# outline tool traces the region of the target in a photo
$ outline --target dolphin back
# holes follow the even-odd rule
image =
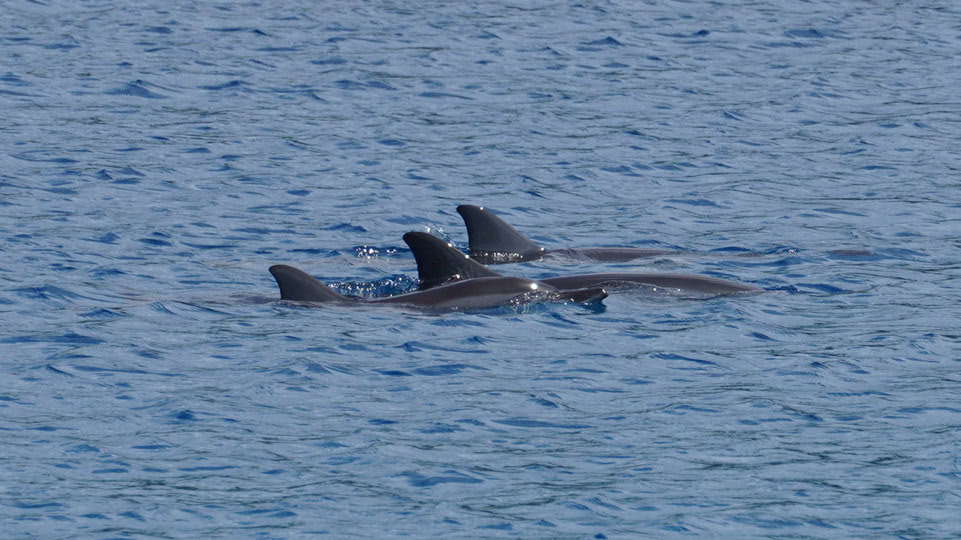
[[[282,300],[317,302],[343,301],[347,298],[340,295],[312,276],[296,268],[285,265],[273,265],[269,269],[280,289]]]
[[[459,205],[457,210],[464,220],[468,232],[470,256],[476,260],[488,264],[504,263],[538,259],[545,254],[545,250],[517,231],[504,221],[489,211],[481,207],[470,205]]]
[[[590,288],[562,290],[558,292],[564,300],[576,303],[588,303],[599,302],[608,296],[608,292],[603,287],[594,287]]]
[[[664,273],[597,273],[544,278],[539,280],[562,290],[599,287],[620,288],[641,285],[646,285],[715,295],[757,291],[762,290],[752,285],[707,276]]]
[[[556,288],[529,279],[514,277],[497,276],[461,280],[432,288],[395,296],[375,299],[370,303],[385,304],[405,304],[440,310],[461,310],[484,309],[522,304],[546,300],[558,300],[560,292]]]
[[[499,277],[499,274],[476,262],[438,237],[422,232],[408,232],[403,237],[413,254],[417,264],[419,280],[419,290],[425,290],[455,281],[482,277]]]

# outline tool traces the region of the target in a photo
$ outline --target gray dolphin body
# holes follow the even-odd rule
[[[394,296],[367,300],[340,295],[312,276],[296,268],[285,265],[274,265],[269,268],[281,291],[281,300],[316,302],[335,302],[345,304],[394,304],[441,310],[460,310],[483,309],[541,301],[567,301],[580,303],[601,300],[608,295],[603,288],[583,288],[561,291],[555,287],[536,281],[523,278],[496,276],[485,276],[453,282],[433,288]]]
[[[539,246],[520,233],[500,218],[482,207],[470,205],[459,205],[456,210],[464,220],[468,232],[470,256],[478,262],[485,264],[494,264],[538,260],[548,255],[555,254],[572,258],[594,260],[606,262],[623,262],[640,258],[664,255],[679,252],[674,250],[638,248],[593,248],[548,250]]]
[[[761,291],[758,287],[727,280],[705,276],[665,273],[595,273],[545,278],[537,281],[564,291],[595,287],[613,288],[646,285],[715,295]],[[417,263],[421,289],[425,290],[464,279],[493,278],[501,275],[470,258],[439,238],[423,232],[408,232],[403,238],[410,248]]]

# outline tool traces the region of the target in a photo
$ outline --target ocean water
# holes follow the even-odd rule
[[[11,0],[0,4],[0,511],[0,538],[30,538],[866,538],[942,539],[961,536],[961,206],[961,99],[961,11],[951,2],[838,1],[336,2],[66,2]],[[284,262],[304,269],[345,293],[393,295],[416,287],[416,267],[400,236],[411,230],[434,232],[465,249],[466,233],[454,207],[463,203],[485,205],[545,247],[629,246],[678,248],[692,253],[620,264],[550,261],[496,267],[505,274],[535,277],[595,271],[666,271],[712,275],[759,285],[764,293],[708,299],[651,290],[614,291],[601,305],[542,304],[465,313],[433,313],[409,308],[315,307],[281,303],[267,266]]]

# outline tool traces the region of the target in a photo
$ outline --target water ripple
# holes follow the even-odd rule
[[[957,14],[930,3],[726,2],[703,12],[681,2],[395,4],[383,2],[314,4],[296,1],[277,4],[148,3],[141,9],[66,10],[36,2],[3,2],[0,47],[11,60],[0,74],[0,100],[4,101],[0,186],[0,401],[5,471],[12,471],[0,519],[11,538],[126,537],[348,536],[617,538],[690,536],[752,538],[957,538],[959,387],[957,188]],[[680,253],[622,264],[544,261],[497,267],[506,274],[532,276],[611,271],[698,273],[760,284],[765,293],[719,298],[688,297],[649,290],[617,291],[598,305],[542,305],[446,314],[371,306],[292,306],[281,303],[267,266],[293,263],[348,294],[383,297],[416,288],[416,265],[399,238],[409,230],[432,231],[464,249],[468,238],[455,208],[460,203],[487,205],[537,242],[548,247],[661,246]]]

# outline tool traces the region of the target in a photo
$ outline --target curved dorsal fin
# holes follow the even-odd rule
[[[494,214],[482,207],[470,205],[459,205],[456,210],[462,217],[468,230],[470,255],[478,260],[504,262],[531,260],[540,258],[545,252],[544,248],[537,245]]]
[[[317,302],[342,301],[347,298],[340,295],[312,276],[296,268],[286,265],[274,265],[269,268],[281,291],[281,299],[285,300]]]
[[[450,245],[445,241],[430,234],[421,232],[409,232],[404,235],[403,239],[411,249],[417,264],[421,290],[427,289],[455,281],[480,277],[499,277],[499,274],[476,262]]]

